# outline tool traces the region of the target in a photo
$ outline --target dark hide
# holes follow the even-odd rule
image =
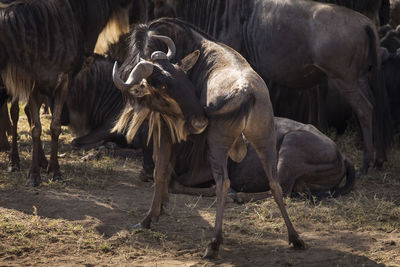
[[[219,247],[222,242],[222,225],[224,208],[230,184],[227,168],[227,159],[236,143],[244,135],[254,146],[260,158],[271,188],[272,193],[279,207],[286,224],[289,235],[289,243],[293,244],[295,248],[304,248],[304,243],[294,228],[288,216],[283,202],[281,188],[277,180],[276,167],[276,143],[272,108],[269,98],[268,90],[263,80],[253,70],[241,55],[232,49],[215,41],[212,37],[200,31],[188,23],[175,19],[160,19],[149,24],[138,27],[131,38],[131,50],[129,56],[122,67],[126,76],[141,58],[149,59],[153,51],[165,50],[165,45],[151,38],[152,34],[167,36],[175,42],[177,51],[174,61],[178,62],[193,51],[200,50],[200,56],[196,64],[190,72],[189,77],[194,86],[196,94],[209,120],[206,136],[206,142],[208,149],[207,155],[210,163],[213,176],[216,183],[217,211],[214,236],[206,249],[205,257],[215,257],[218,253]],[[169,178],[170,172],[168,168],[170,161],[166,162],[164,158],[174,154],[172,147],[168,145],[168,136],[161,135],[164,146],[160,149],[165,157],[161,158],[155,154],[155,191],[151,210],[139,225],[148,228],[153,220],[157,220],[160,214],[162,203],[168,199],[168,186],[166,182]],[[176,98],[177,94],[174,98],[180,105],[188,100]],[[242,153],[237,153],[234,157],[239,158]]]
[[[400,48],[400,28],[399,26],[398,30],[393,30],[395,29],[390,30],[386,33],[384,37],[381,38],[381,47],[383,47],[387,49],[390,53],[395,53],[398,48]]]
[[[374,165],[374,136],[377,155],[376,162],[384,162],[386,146],[391,141],[390,114],[381,114],[388,102],[384,97],[384,83],[380,72],[379,41],[374,24],[365,16],[346,8],[309,1],[273,0],[251,1],[193,0],[160,0],[155,3],[154,16],[167,15],[185,19],[241,53],[264,80],[270,80],[293,89],[306,89],[317,85],[328,77],[329,83],[335,87],[351,106],[360,121],[364,145],[363,171],[366,171]]]
[[[87,149],[106,142],[113,142],[123,147],[134,148],[142,148],[144,156],[143,168],[146,170],[154,168],[151,157],[152,153],[152,145],[147,146],[147,136],[146,125],[140,128],[134,140],[129,145],[123,135],[116,133],[110,133],[123,107],[123,100],[121,91],[116,88],[112,80],[111,74],[114,62],[113,60],[99,55],[95,55],[86,59],[87,64],[84,67],[75,77],[69,90],[67,99],[63,111],[65,123],[63,125],[69,126],[77,137],[73,140],[72,145],[78,148]]]
[[[55,106],[50,129],[52,138],[50,163],[47,170],[53,173],[53,180],[62,179],[57,156],[59,135],[61,131],[60,117],[63,103],[67,95],[69,83],[81,68],[84,53],[93,52],[98,36],[111,17],[123,20],[121,14],[125,12],[125,7],[130,6],[129,1],[123,0],[116,1],[106,0],[93,1],[89,0],[22,0],[0,5],[0,68],[2,79],[9,93],[14,97],[28,102],[27,110],[30,116],[33,145],[32,162],[29,174],[31,185],[36,186],[41,184],[40,171],[40,166],[44,167],[41,144],[41,126],[39,112],[42,93],[54,97],[55,101]],[[116,23],[112,25],[121,25],[121,23]]]
[[[400,25],[400,0],[390,0],[390,24],[394,27],[396,27],[398,25]]]
[[[5,89],[3,88],[1,89],[0,90],[0,151],[7,151],[11,148],[8,142],[7,133],[11,133],[11,124],[8,112],[7,103],[9,97]]]
[[[355,182],[354,167],[340,152],[334,142],[311,125],[302,124],[292,120],[276,117],[274,118],[277,137],[278,167],[278,178],[284,194],[295,196],[300,193],[311,194],[318,196],[331,196],[335,197],[348,193],[354,186]],[[202,142],[198,139],[194,141],[176,145],[177,155],[175,170],[176,176],[171,183],[171,190],[175,193],[189,193],[194,194],[199,193],[213,195],[213,189],[207,191],[203,188],[188,188],[213,181],[209,163],[197,163],[202,168],[192,171],[189,166],[193,166],[193,153],[197,153],[196,149],[199,145],[195,142]],[[231,182],[231,187],[235,192],[254,193],[260,193],[270,189],[261,163],[254,148],[246,141],[247,154],[240,164],[229,158],[228,165],[228,171]],[[258,199],[263,194],[241,194],[241,198],[250,199],[254,197]],[[344,186],[339,186],[343,179],[347,180]]]
[[[392,53],[383,63],[383,68],[385,76],[386,86],[388,94],[390,100],[391,114],[392,118],[393,126],[395,133],[400,133],[400,49],[398,53]]]
[[[390,10],[390,5],[389,0],[312,0],[318,2],[335,4],[341,6],[346,7],[359,12],[365,15],[375,22],[377,26],[386,24],[389,22]]]

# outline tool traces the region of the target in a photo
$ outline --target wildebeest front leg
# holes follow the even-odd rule
[[[32,160],[31,167],[29,173],[30,182],[32,186],[38,186],[41,184],[40,169],[40,156],[41,142],[40,138],[42,129],[39,115],[40,107],[38,99],[38,94],[35,90],[31,95],[28,102],[28,107],[32,122],[31,125],[31,132],[33,145],[32,156]]]
[[[56,91],[54,107],[54,110],[52,115],[52,119],[50,127],[51,137],[51,148],[50,163],[48,167],[48,173],[53,173],[53,181],[63,180],[60,170],[57,154],[58,154],[58,144],[59,136],[61,132],[61,116],[63,105],[67,95],[69,78],[68,75],[64,74],[61,82],[59,86]]]
[[[1,105],[0,110],[0,151],[7,151],[10,149],[10,145],[9,145],[7,136],[7,132],[9,132],[11,127],[9,118],[8,113],[8,109],[6,99],[5,102]]]
[[[305,244],[298,234],[291,222],[284,204],[282,190],[277,178],[277,163],[276,140],[273,117],[272,118],[273,111],[267,106],[263,106],[262,102],[255,103],[255,105],[249,116],[244,134],[249,141],[254,147],[261,162],[264,170],[267,176],[273,197],[279,208],[288,230],[289,244],[293,244],[294,248],[299,249],[305,248]],[[260,121],[264,122],[260,125]]]
[[[44,169],[46,169],[48,165],[48,163],[45,155],[43,149],[42,143],[40,140],[39,153],[39,166]],[[24,111],[27,117],[29,125],[32,126],[32,121],[29,109],[29,105],[26,105],[24,109]],[[43,99],[43,96],[41,96],[38,100],[39,110]],[[14,114],[18,120],[19,116],[19,110],[18,103],[16,103],[16,105],[18,108],[18,113],[14,113]],[[16,131],[16,135],[13,139],[16,143],[17,141],[17,133]]]
[[[19,114],[19,106],[18,99],[17,99],[13,101],[11,105],[10,112],[12,123],[12,142],[10,154],[10,163],[9,170],[11,171],[15,171],[20,169],[20,164],[19,166],[20,161],[18,149],[18,135],[17,130],[18,126]]]
[[[160,142],[154,142],[154,153],[153,155],[155,164],[154,175],[154,189],[153,198],[150,210],[141,223],[134,227],[139,227],[150,228],[151,222],[153,221],[157,222],[161,213],[163,203],[168,202],[168,184],[171,173],[171,168],[170,163],[172,146],[170,142],[169,136],[166,134],[161,134]]]

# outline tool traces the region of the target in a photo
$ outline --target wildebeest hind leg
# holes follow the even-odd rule
[[[374,162],[373,137],[373,128],[372,124],[373,118],[373,106],[369,99],[371,94],[369,88],[367,76],[353,82],[354,83],[347,82],[343,80],[335,79],[330,80],[332,83],[348,102],[351,106],[354,112],[355,112],[360,123],[363,140],[363,146],[364,154],[362,172],[367,173],[369,169],[373,168]]]
[[[294,248],[299,249],[305,249],[305,244],[298,234],[291,222],[286,210],[283,200],[283,196],[281,187],[277,179],[277,164],[276,141],[273,118],[272,115],[273,113],[271,109],[266,109],[269,107],[262,106],[261,102],[256,103],[249,115],[244,133],[245,136],[254,147],[258,155],[268,179],[272,194],[280,210],[288,230],[289,244],[293,244]]]
[[[223,240],[223,234],[222,230],[224,209],[230,185],[230,179],[229,181],[227,166],[228,152],[236,137],[240,135],[241,129],[236,135],[234,130],[227,128],[230,122],[225,122],[215,119],[210,122],[208,132],[207,140],[209,148],[208,154],[208,158],[211,166],[212,174],[216,184],[217,207],[214,231],[214,236],[209,244],[203,257],[206,258],[214,258],[218,256],[219,247]]]
[[[52,120],[50,125],[51,139],[51,146],[50,163],[48,167],[48,173],[53,173],[53,181],[63,180],[60,170],[58,159],[58,144],[59,136],[61,132],[61,118],[62,108],[67,95],[69,79],[68,75],[64,74],[62,78],[62,81],[56,91],[54,109],[52,116]]]

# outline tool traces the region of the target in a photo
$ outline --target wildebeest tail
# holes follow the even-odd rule
[[[355,177],[355,172],[354,165],[347,159],[345,159],[346,177],[346,181],[344,186],[343,187],[337,188],[332,192],[332,197],[337,197],[341,195],[344,195],[350,192],[354,187],[356,178]]]
[[[374,141],[375,147],[377,151],[381,151],[385,155],[387,149],[391,143],[392,138],[391,115],[390,111],[388,98],[386,90],[384,75],[383,71],[381,68],[378,51],[379,47],[377,47],[378,43],[377,36],[374,30],[369,26],[367,26],[366,29],[369,39],[369,53],[372,65],[370,80],[371,85],[374,97]]]

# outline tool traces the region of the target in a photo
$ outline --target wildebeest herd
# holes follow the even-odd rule
[[[382,168],[393,137],[400,129],[400,40],[399,1],[380,0],[322,1],[300,0],[96,0],[2,0],[0,4],[0,72],[4,88],[1,92],[0,144],[2,149],[9,149],[6,132],[11,132],[10,171],[19,169],[17,126],[20,100],[26,104],[25,111],[31,127],[32,143],[32,159],[28,182],[35,187],[41,185],[40,168],[47,168],[54,181],[63,181],[57,155],[61,125],[68,125],[77,135],[71,145],[86,149],[111,140],[120,146],[143,149],[143,169],[154,178],[154,193],[150,210],[135,227],[150,228],[151,223],[158,220],[170,192],[194,194],[217,195],[217,208],[214,235],[205,252],[205,257],[216,257],[223,238],[222,230],[224,209],[228,195],[237,199],[234,192],[245,192],[249,200],[267,196],[270,189],[287,227],[290,244],[299,249],[307,247],[290,221],[282,197],[305,193],[319,198],[346,194],[354,187],[356,173],[353,165],[331,140],[309,122],[322,129],[340,124],[354,113],[361,132],[364,156],[360,176],[375,167]],[[41,144],[40,106],[47,102],[51,110],[51,155],[48,163]],[[216,189],[196,187],[214,181]],[[11,124],[6,103],[11,100]]]

